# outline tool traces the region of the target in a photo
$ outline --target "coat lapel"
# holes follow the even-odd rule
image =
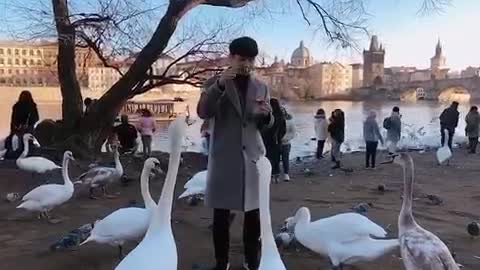
[[[233,81],[234,80],[227,80],[226,82],[226,86],[225,88],[226,94],[232,103],[236,110],[239,115],[242,116],[242,113],[241,106],[237,91],[235,84]]]

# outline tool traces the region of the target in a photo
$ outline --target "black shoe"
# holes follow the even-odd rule
[[[334,169],[338,169],[342,166],[340,166],[340,162],[336,162],[336,164],[331,168]]]

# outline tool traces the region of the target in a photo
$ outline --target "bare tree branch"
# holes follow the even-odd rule
[[[447,7],[451,5],[452,4],[452,0],[423,0],[422,4],[420,8],[417,13],[417,15],[423,16],[427,15],[431,13],[442,13],[445,9]]]

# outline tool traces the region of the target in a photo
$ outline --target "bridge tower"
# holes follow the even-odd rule
[[[363,69],[363,86],[367,87],[384,84],[384,63],[385,51],[382,45],[383,44],[379,44],[377,35],[373,35],[370,44],[369,50],[364,50],[363,53],[364,66]]]
[[[446,58],[443,54],[443,50],[442,45],[439,38],[437,45],[436,44],[435,55],[430,59],[431,73],[431,78],[434,79],[444,79],[447,77],[448,71],[449,70],[446,66]]]

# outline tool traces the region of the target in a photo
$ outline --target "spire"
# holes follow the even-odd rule
[[[276,55],[274,58],[274,63],[278,63],[278,57]]]
[[[369,50],[372,51],[377,51],[379,50],[378,37],[375,35],[373,35],[371,39],[370,48]]]
[[[436,47],[435,54],[436,58],[437,57],[442,55],[442,47],[441,42],[439,37],[438,40]]]
[[[304,48],[304,44],[303,39],[300,43],[300,47],[299,45],[300,48]]]

